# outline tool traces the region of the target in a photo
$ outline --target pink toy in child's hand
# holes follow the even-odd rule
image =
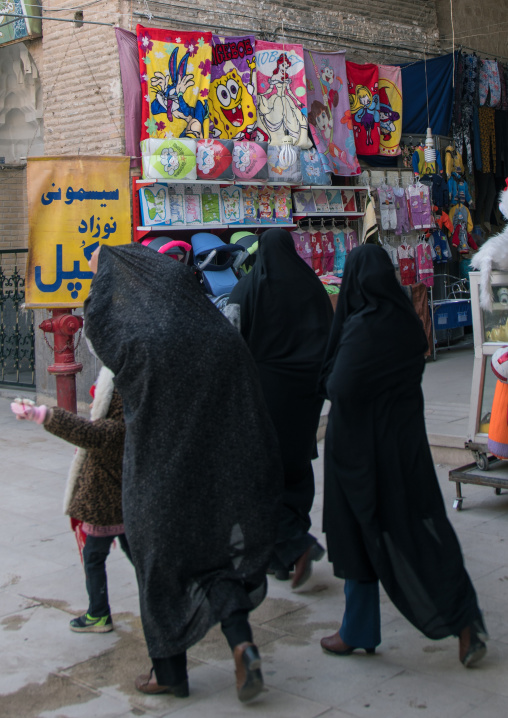
[[[17,398],[15,401],[11,403],[11,411],[15,414],[17,419],[24,420],[34,421],[39,424],[43,423],[45,419],[47,411],[47,407],[45,405],[37,406],[30,399],[21,399]]]

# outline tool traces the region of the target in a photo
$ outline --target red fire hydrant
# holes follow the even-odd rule
[[[75,361],[74,335],[83,327],[83,320],[81,316],[73,315],[71,310],[65,309],[52,309],[53,318],[42,321],[39,327],[43,332],[54,333],[54,364],[48,366],[48,372],[56,376],[57,406],[77,414],[76,384],[75,375],[82,370],[83,365]]]

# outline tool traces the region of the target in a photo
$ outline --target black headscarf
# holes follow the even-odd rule
[[[240,281],[231,294],[229,303],[239,303],[241,312],[241,330],[258,368],[265,397],[277,431],[285,467],[295,471],[313,457],[315,449],[315,438],[322,402],[316,390],[333,314],[331,303],[321,282],[310,267],[298,256],[291,236],[285,229],[271,229],[261,234],[255,266],[249,274]]]
[[[426,435],[421,381],[427,344],[422,325],[396,279],[394,269],[385,250],[375,245],[364,245],[353,250],[347,260],[322,378],[331,405],[325,443],[325,487],[323,520],[329,554],[336,576],[361,580],[380,580],[394,604],[414,625],[432,639],[456,634],[479,614],[475,593],[464,566],[459,543],[447,518]]]
[[[119,247],[102,247],[90,297],[85,304],[86,331],[100,359],[114,372],[116,385],[123,399],[126,428],[123,487],[123,506],[125,527],[138,577],[142,621],[150,656],[161,658],[180,653],[200,639],[212,625],[237,609],[250,609],[264,596],[265,572],[274,541],[282,483],[280,457],[252,358],[237,332],[203,294],[190,268],[139,244]]]

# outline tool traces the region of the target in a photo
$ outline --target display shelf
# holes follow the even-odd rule
[[[226,229],[236,229],[251,228],[268,229],[276,227],[296,227],[295,223],[282,223],[272,222],[274,223],[256,224],[240,224],[242,223],[234,224],[235,223],[228,224],[216,223],[185,225],[165,225],[143,226],[139,226],[136,228],[138,232],[150,232],[155,230],[160,231],[174,231],[198,229],[215,229],[219,228]]]
[[[336,213],[328,212],[298,212],[293,210],[293,217],[322,217],[326,218],[341,217],[353,217],[358,218],[363,217],[365,213],[361,212],[334,212]]]
[[[327,185],[293,185],[300,190],[324,189],[343,190],[368,191],[369,188],[366,186],[349,186]]]
[[[282,182],[275,180],[228,180],[212,179],[208,180],[198,179],[171,179],[167,178],[153,179],[143,179],[137,178],[135,181],[137,185],[168,184],[168,185],[177,184],[185,184],[189,185],[193,184],[204,185],[219,185],[224,186],[228,185],[245,186],[287,186],[301,188],[298,183]]]

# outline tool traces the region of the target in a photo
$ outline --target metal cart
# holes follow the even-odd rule
[[[454,509],[461,510],[463,500],[460,484],[465,483],[494,487],[498,495],[503,488],[508,488],[508,462],[504,462],[488,455],[487,443],[491,408],[497,379],[490,368],[491,355],[500,347],[508,344],[508,272],[492,272],[492,285],[494,296],[493,308],[491,312],[484,311],[479,304],[480,272],[470,272],[470,284],[474,345],[474,363],[471,394],[468,433],[465,447],[472,452],[475,462],[451,471],[448,479],[457,483],[457,496],[454,502]]]

